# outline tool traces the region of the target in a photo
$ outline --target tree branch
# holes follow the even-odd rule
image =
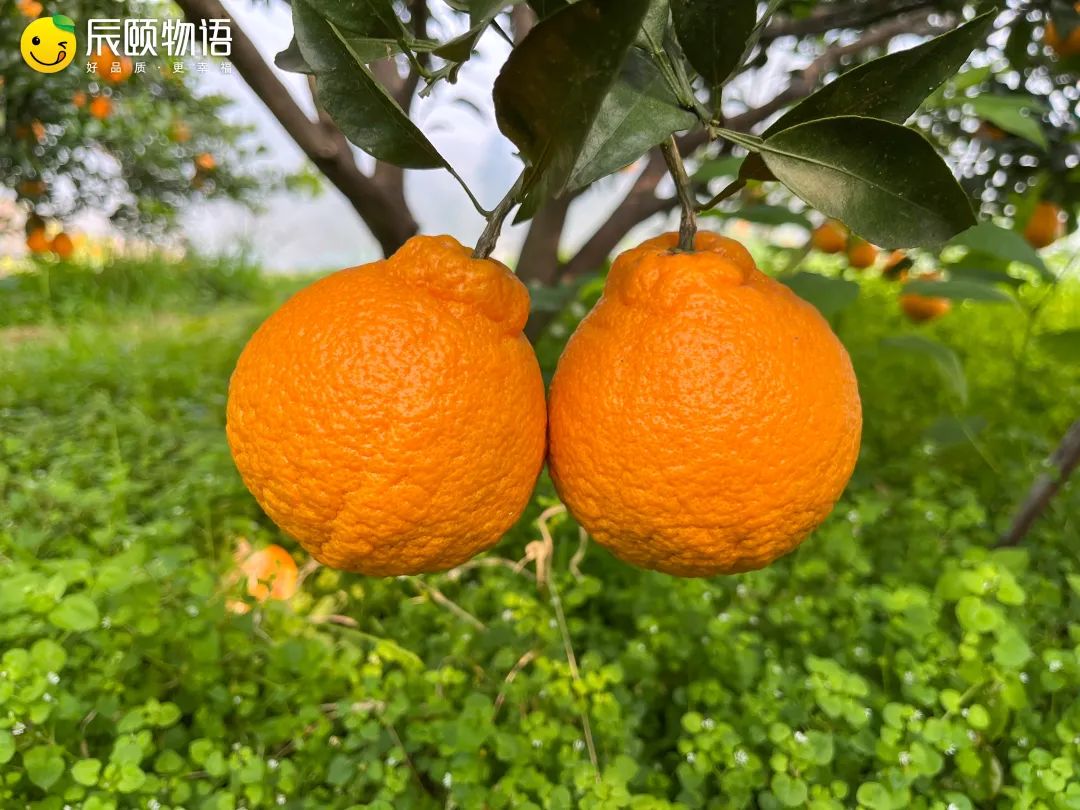
[[[1002,547],[1016,546],[1020,543],[1080,462],[1080,419],[1077,419],[1068,430],[1049,461],[1051,470],[1038,476],[1032,485],[1027,496],[1017,512],[1010,528],[1001,538],[998,545]]]
[[[536,16],[532,9],[524,3],[520,3],[511,9],[511,29],[515,46],[521,43],[537,21]]]
[[[860,29],[886,19],[913,11],[934,8],[941,4],[933,0],[899,0],[899,2],[863,2],[823,6],[816,9],[806,17],[797,19],[776,16],[767,26],[760,39],[761,43],[766,44],[784,36],[807,36],[844,28]]]
[[[241,76],[307,156],[346,198],[364,221],[386,254],[390,254],[417,231],[417,225],[407,207],[403,208],[397,195],[389,194],[356,166],[351,147],[337,129],[311,120],[297,104],[235,20],[231,20],[232,46],[231,62]],[[232,19],[219,0],[176,0],[189,21],[197,23],[209,19]]]

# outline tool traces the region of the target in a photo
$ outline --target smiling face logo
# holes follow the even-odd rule
[[[76,50],[75,25],[73,20],[63,15],[54,15],[33,20],[23,32],[21,39],[21,52],[25,62],[37,72],[48,74],[59,72],[68,66],[74,58]]]

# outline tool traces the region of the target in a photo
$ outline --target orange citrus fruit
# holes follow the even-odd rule
[[[1080,26],[1073,28],[1066,39],[1062,39],[1057,30],[1055,23],[1051,20],[1046,25],[1044,41],[1059,56],[1065,58],[1080,54]],[[1080,13],[1080,3],[1076,3],[1075,8]]]
[[[847,353],[819,312],[783,285],[759,272],[746,248],[733,240],[701,231],[694,252],[675,252],[676,234],[661,235],[616,258],[600,301],[572,336],[560,360],[550,388],[549,469],[562,500],[585,529],[621,559],[639,566],[688,577],[756,570],[795,548],[830,512],[852,473],[860,445],[861,408],[856,379]]]
[[[98,65],[97,75],[104,81],[114,84],[119,84],[131,76],[133,72],[133,63],[129,57],[117,54],[107,45],[102,47],[97,59]]]
[[[50,248],[50,242],[45,233],[44,228],[37,228],[29,233],[26,242],[27,247],[32,253],[39,254],[47,253]]]
[[[71,238],[68,234],[61,232],[54,237],[50,246],[52,251],[60,258],[65,260],[71,257],[74,251],[74,246]]]
[[[172,141],[180,144],[187,143],[191,138],[191,130],[189,126],[185,121],[179,120],[173,122],[171,127],[169,136]]]
[[[82,91],[76,91],[72,97],[72,103],[77,108],[81,108],[85,106],[87,101],[86,93]]]
[[[904,251],[900,250],[893,250],[885,260],[882,271],[883,276],[889,279],[894,279],[902,281],[906,280],[909,270],[913,263]]]
[[[197,170],[208,172],[213,171],[216,167],[216,160],[212,154],[206,153],[201,153],[194,158],[194,160]]]
[[[285,549],[278,545],[271,545],[252,553],[242,560],[239,567],[246,580],[248,593],[261,603],[269,599],[278,600],[288,600],[296,593],[298,585],[298,569],[293,558]]]
[[[900,296],[900,305],[903,312],[912,322],[921,323],[934,320],[948,313],[952,307],[952,302],[946,298],[911,293],[907,293]]]
[[[105,96],[96,96],[91,101],[89,105],[89,111],[92,116],[99,120],[104,120],[111,114],[113,106],[111,99]]]
[[[1024,228],[1024,236],[1028,243],[1037,249],[1048,246],[1064,235],[1064,223],[1061,216],[1061,208],[1054,203],[1045,201],[1039,201]]]
[[[877,261],[878,249],[873,245],[862,239],[854,238],[849,241],[847,248],[847,254],[849,265],[857,269],[863,269],[871,267]]]
[[[41,15],[43,11],[43,7],[41,3],[36,0],[18,0],[17,7],[20,12],[28,19],[35,19]]]
[[[832,254],[843,252],[847,242],[847,231],[840,223],[830,219],[813,230],[811,237],[812,246],[819,251]]]
[[[38,197],[44,194],[47,189],[46,181],[39,179],[25,180],[19,183],[17,190],[20,195],[27,197]]]
[[[546,418],[543,383],[535,354],[521,331],[529,314],[529,296],[523,284],[500,262],[476,259],[452,237],[414,236],[389,259],[334,273],[296,294],[260,327],[241,354],[229,387],[227,434],[233,456],[245,483],[270,517],[325,565],[372,575],[397,575],[442,570],[458,565],[495,543],[525,509],[544,459]]]

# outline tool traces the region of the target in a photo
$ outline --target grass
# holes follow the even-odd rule
[[[582,679],[572,677],[550,599],[526,578],[501,565],[423,579],[374,580],[318,569],[290,603],[270,603],[238,616],[225,603],[246,597],[229,576],[237,540],[285,545],[303,565],[305,554],[266,520],[235,474],[222,433],[228,375],[247,336],[303,280],[266,278],[245,265],[192,259],[184,264],[120,263],[98,271],[58,265],[1,280],[0,343],[0,806],[167,807],[633,807],[959,807],[1080,806],[1080,655],[1079,487],[1067,486],[1020,551],[991,550],[1018,499],[1077,411],[1080,371],[1032,343],[1020,363],[1024,314],[1008,305],[963,304],[939,323],[919,329],[899,319],[894,286],[866,278],[858,302],[833,319],[856,364],[865,410],[864,446],[856,476],[832,518],[802,549],[764,572],[706,581],[680,580],[631,569],[589,545],[578,578],[568,568],[579,538],[569,518],[554,518],[555,574]],[[966,399],[953,392],[926,355],[883,348],[882,339],[899,334],[928,336],[953,348],[966,370]],[[517,561],[537,534],[533,519],[556,501],[545,477],[526,516],[490,557]],[[598,292],[588,286],[538,348],[549,370],[568,332]],[[1080,289],[1068,285],[1046,308],[1043,330],[1080,327]],[[600,767],[595,773],[583,740],[581,712],[588,712]]]

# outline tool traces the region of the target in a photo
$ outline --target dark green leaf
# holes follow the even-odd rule
[[[988,302],[1011,303],[1015,301],[1012,297],[1003,291],[991,285],[972,280],[948,280],[942,281],[920,280],[914,280],[905,285],[905,292],[954,300],[966,300]]]
[[[942,379],[962,403],[966,403],[968,396],[967,382],[963,367],[957,355],[949,347],[919,335],[902,335],[883,339],[881,346],[901,352],[922,355],[932,360]]]
[[[962,66],[973,48],[983,42],[997,12],[988,12],[942,35],[907,50],[886,55],[870,61],[845,73],[796,105],[766,130],[766,136],[810,120],[843,115],[857,115],[904,123],[931,93]]]
[[[293,37],[287,47],[275,55],[274,62],[279,69],[289,72],[308,74],[312,74],[314,72],[304,59],[301,53],[295,37]]]
[[[304,0],[312,10],[342,31],[357,35],[369,39],[399,40],[405,36],[405,31],[393,8],[392,0]]]
[[[1012,24],[1008,39],[1005,46],[1004,51],[1006,57],[1015,69],[1022,70],[1026,68],[1031,60],[1028,49],[1033,39],[1034,24],[1022,14],[1016,17]]]
[[[571,4],[569,0],[528,0],[528,4],[534,11],[539,19],[543,20]]]
[[[1063,362],[1074,363],[1080,363],[1080,328],[1061,331],[1044,333],[1038,336],[1038,341],[1043,348],[1056,359]]]
[[[670,19],[670,0],[650,0],[650,4],[643,21],[636,43],[650,53],[662,48],[664,43]]]
[[[724,83],[738,65],[757,22],[757,0],[671,0],[672,19],[677,39],[690,65],[713,87]]]
[[[722,211],[715,208],[703,213],[702,216],[710,216],[727,219],[740,219],[750,222],[767,226],[796,225],[810,231],[813,226],[809,219],[802,213],[794,212],[786,206],[759,204],[747,206],[733,211]]]
[[[303,0],[293,0],[294,27],[301,54],[315,72],[318,99],[349,140],[377,159],[407,168],[424,169],[447,167],[444,159],[364,65],[356,59],[331,25]]]
[[[517,4],[521,0],[475,0],[470,6],[470,28],[465,33],[434,49],[433,53],[441,58],[460,63],[468,60],[484,32],[492,22],[506,7]]]
[[[1010,230],[997,226],[990,222],[983,222],[955,236],[949,244],[953,246],[961,246],[976,254],[995,258],[1007,262],[1018,262],[1034,268],[1045,278],[1049,279],[1053,277],[1038,252],[1027,243],[1022,236]]]
[[[542,201],[563,192],[600,113],[605,98],[613,86],[648,8],[649,0],[581,0],[537,24],[507,60],[494,85],[495,113],[501,130],[515,144],[530,167],[527,186],[529,195]]]
[[[817,308],[825,318],[830,318],[852,304],[858,297],[860,290],[859,284],[848,280],[831,278],[814,273],[801,272],[791,276],[778,279],[799,296]]]
[[[606,97],[582,148],[568,185],[570,189],[583,187],[629,164],[658,144],[674,132],[691,128],[697,120],[694,114],[679,107],[671,90],[653,61],[640,51],[632,49],[612,90]]]
[[[981,95],[964,101],[971,105],[975,115],[1014,135],[1024,138],[1044,149],[1048,147],[1047,138],[1039,121],[1032,117],[1032,113],[1039,111],[1039,104],[1029,96],[1001,96]]]
[[[777,178],[801,198],[827,216],[841,220],[856,233],[874,243],[890,247],[939,247],[956,234],[976,224],[970,201],[931,144],[917,132],[884,120],[847,116],[807,122],[774,134],[760,145],[764,162]]]

